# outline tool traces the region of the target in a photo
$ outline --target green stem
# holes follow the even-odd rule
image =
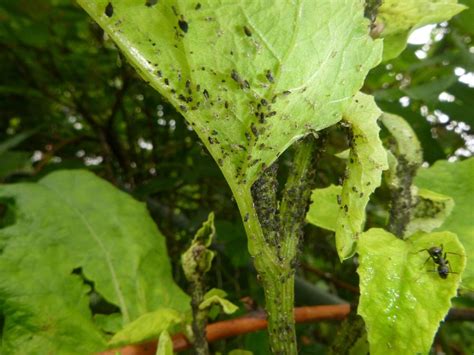
[[[193,343],[196,354],[201,355],[209,355],[209,351],[206,336],[206,329],[208,313],[208,309],[203,310],[199,309],[199,305],[201,304],[204,299],[204,281],[201,279],[196,279],[196,281],[192,283],[192,298],[191,303],[193,315],[192,327],[193,333]]]
[[[314,149],[314,139],[306,140],[296,146],[293,169],[288,177],[278,219],[277,212],[273,207],[273,194],[276,194],[275,181],[275,175],[273,171],[264,172],[261,179],[254,184],[258,187],[253,189],[254,197],[249,186],[235,185],[231,186],[242,216],[248,237],[249,251],[254,260],[255,267],[264,290],[268,317],[269,338],[272,354],[292,355],[297,353],[297,347],[294,323],[294,286],[297,251],[310,194],[310,186],[309,182],[312,178],[312,165]],[[254,199],[264,198],[269,204],[254,203]]]

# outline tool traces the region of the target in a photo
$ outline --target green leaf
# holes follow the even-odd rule
[[[226,299],[227,293],[224,291],[219,289],[213,288],[204,295],[204,299],[199,306],[199,309],[202,310],[209,309],[213,305],[220,305],[225,314],[231,314],[238,310],[238,306],[235,305],[231,302]]]
[[[342,186],[331,185],[326,188],[313,190],[311,198],[311,204],[306,217],[307,221],[319,227],[332,231],[336,231],[337,217],[339,213],[340,206],[337,204],[338,196],[340,196],[342,191]]]
[[[235,349],[231,351],[227,354],[230,355],[252,355],[254,354],[250,351],[239,349]]]
[[[295,2],[263,0],[242,0],[223,4],[208,0],[197,2],[185,0],[163,0],[152,6],[146,6],[143,0],[117,1],[111,2],[110,10],[106,11],[109,0],[78,0],[80,4],[112,38],[143,77],[147,81],[183,113],[220,166],[232,187],[238,183],[249,188],[265,166],[269,166],[292,143],[311,132],[318,131],[339,121],[343,111],[362,84],[368,71],[379,62],[383,43],[371,39],[368,32],[368,20],[363,17],[364,2],[359,0],[349,2],[300,0]]]
[[[119,313],[113,313],[111,314],[95,314],[93,317],[94,323],[102,330],[107,333],[111,333],[112,334],[116,333],[121,330],[122,326],[122,315]]]
[[[123,329],[113,336],[109,343],[110,347],[115,347],[127,344],[139,343],[148,340],[158,338],[163,331],[168,330],[177,325],[185,321],[184,315],[172,309],[163,308],[156,311],[144,314],[124,327]]]
[[[451,231],[457,234],[460,240],[466,249],[468,257],[467,266],[466,270],[463,276],[463,286],[473,290],[474,286],[474,229],[472,207],[472,202],[474,199],[474,157],[463,161],[451,163],[446,161],[439,161],[429,168],[420,169],[417,176],[414,181],[417,186],[452,197],[454,201],[455,205],[452,212],[438,229]]]
[[[384,113],[381,119],[382,124],[383,124],[394,138],[396,143],[396,154],[398,157],[403,156],[410,165],[420,166],[423,162],[423,158],[421,146],[417,138],[416,134],[406,120],[399,116],[394,114]]]
[[[105,339],[93,320],[89,306],[90,281],[94,286],[94,290],[120,309],[122,326],[146,313],[164,307],[185,311],[189,309],[188,298],[173,282],[164,239],[149,216],[145,206],[89,172],[83,171],[57,171],[35,183],[24,183],[0,186],[0,200],[14,200],[15,223],[0,230],[0,244],[3,248],[0,257],[0,302],[5,320],[2,342],[2,352],[11,354],[22,353],[59,353],[64,354],[90,353],[105,348]]]
[[[409,34],[414,30],[425,25],[435,23],[446,21],[466,8],[464,5],[457,4],[457,0],[384,0],[378,12],[377,22],[383,24],[384,52],[383,57],[384,61],[397,57],[405,48]]]
[[[0,144],[0,155],[1,155],[6,152],[15,147],[31,136],[37,131],[34,130],[29,130],[31,131],[26,131],[18,134],[8,139]]]
[[[3,179],[8,176],[15,173],[30,173],[34,172],[31,160],[31,154],[27,152],[15,151],[8,151],[4,153],[0,153],[0,179]]]
[[[173,342],[168,332],[166,330],[161,333],[161,334],[159,338],[158,347],[156,353],[156,355],[173,355]]]
[[[415,189],[416,193],[414,204],[411,211],[410,221],[405,230],[405,235],[409,236],[418,231],[430,232],[439,227],[440,227],[452,211],[454,206],[454,202],[452,198],[448,196],[436,193],[432,191],[424,189]]]
[[[360,93],[353,98],[353,100],[344,115],[344,121],[351,126],[353,136],[345,178],[342,188],[340,209],[337,217],[336,230],[336,246],[341,261],[352,256],[355,251],[357,239],[363,230],[365,219],[365,208],[373,191],[380,185],[382,171],[388,169],[387,155],[379,136],[379,128],[377,121],[381,113],[371,96]]]
[[[360,297],[358,312],[365,320],[371,354],[383,354],[387,353],[400,354],[427,354],[439,325],[447,313],[451,305],[451,298],[455,296],[466,261],[464,249],[455,234],[449,232],[419,233],[404,241],[381,229],[371,229],[361,235],[358,246],[359,259]],[[457,254],[447,254],[452,273],[444,280],[436,273],[436,266],[425,249],[442,245],[445,252]]]
[[[411,98],[418,100],[422,100],[427,103],[436,104],[440,93],[450,88],[454,84],[458,82],[458,77],[452,72],[450,73],[439,77],[435,77],[427,82],[425,82],[419,85],[411,86],[401,89],[406,94]],[[436,73],[432,73],[433,77]]]
[[[200,278],[211,269],[212,263],[215,253],[207,248],[211,245],[211,244],[216,232],[214,224],[214,214],[211,212],[208,217],[207,221],[204,222],[201,228],[197,231],[189,248],[181,255],[182,266],[187,280],[192,281]]]

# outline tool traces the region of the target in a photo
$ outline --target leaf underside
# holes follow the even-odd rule
[[[269,165],[293,142],[311,132],[318,131],[339,121],[344,109],[361,86],[368,70],[377,64],[381,57],[382,43],[371,39],[368,33],[368,22],[363,16],[364,0],[329,1],[300,0],[275,2],[270,0],[212,1],[162,0],[148,7],[143,0],[111,1],[107,12],[108,0],[79,0],[79,4],[103,27],[145,79],[183,113],[221,167],[229,183],[250,186],[258,176],[262,169]]]

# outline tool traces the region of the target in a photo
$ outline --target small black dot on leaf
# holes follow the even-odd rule
[[[243,27],[245,35],[249,37],[252,36],[252,33],[250,29],[246,26]]]
[[[106,16],[111,17],[113,16],[114,9],[113,6],[111,2],[109,2],[106,7],[105,10],[105,12]]]
[[[147,7],[151,7],[157,4],[158,2],[158,0],[146,0],[145,4]]]
[[[179,26],[181,30],[185,33],[189,32],[188,31],[188,24],[187,22],[183,20],[179,20],[178,23]]]

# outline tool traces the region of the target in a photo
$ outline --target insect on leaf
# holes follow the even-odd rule
[[[447,313],[451,305],[451,298],[455,297],[466,262],[465,251],[455,234],[448,232],[418,233],[403,241],[383,229],[371,229],[361,235],[358,247],[360,265],[358,269],[360,280],[360,299],[358,312],[365,320],[371,354],[427,354],[439,325]],[[443,246],[450,264],[450,272],[444,280],[437,274],[437,267],[426,249]],[[416,337],[412,332],[416,328]]]

